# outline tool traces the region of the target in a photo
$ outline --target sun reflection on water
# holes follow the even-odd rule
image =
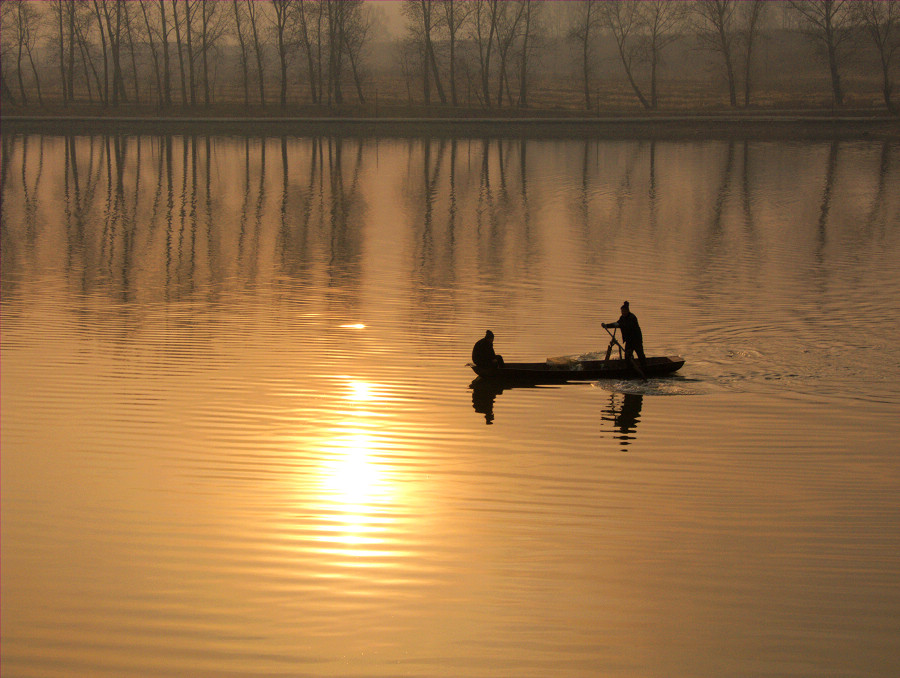
[[[390,554],[388,534],[396,520],[397,484],[384,453],[387,449],[383,436],[378,430],[378,413],[371,411],[379,399],[376,388],[371,384],[348,377],[343,398],[353,404],[328,433],[322,447],[319,483],[322,501],[320,552],[342,557],[341,566],[364,567],[374,565],[373,560]]]

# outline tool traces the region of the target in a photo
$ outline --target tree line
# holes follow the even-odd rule
[[[401,0],[401,34],[389,35],[381,3],[357,0],[115,0],[3,0],[2,10],[2,101],[22,105],[94,103],[113,108],[126,104],[153,104],[161,108],[209,106],[218,103],[287,107],[289,103],[335,108],[347,103],[364,104],[381,88],[405,88],[408,101],[429,106],[495,108],[528,108],[544,61],[565,59],[568,81],[577,83],[585,110],[599,107],[597,84],[610,53],[635,100],[648,111],[660,108],[660,69],[675,45],[705,52],[717,68],[732,108],[752,105],[760,40],[775,26],[814,45],[829,81],[834,106],[845,104],[844,74],[855,55],[865,50],[878,65],[884,106],[895,113],[894,83],[900,60],[900,0],[586,0],[558,3],[541,0]],[[381,70],[376,46],[392,43],[388,67]]]

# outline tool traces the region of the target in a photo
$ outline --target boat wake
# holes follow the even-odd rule
[[[592,386],[608,392],[630,395],[663,396],[679,396],[706,395],[711,392],[703,382],[676,377],[669,377],[665,379],[631,380],[621,380],[617,381],[603,380],[593,382]]]

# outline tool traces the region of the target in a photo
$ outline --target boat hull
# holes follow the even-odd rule
[[[620,359],[610,359],[558,364],[545,362],[539,363],[505,363],[503,367],[492,367],[488,368],[470,365],[481,380],[537,384],[546,383],[563,383],[571,381],[591,381],[603,379],[621,379],[642,378],[628,360]],[[648,357],[643,372],[646,377],[660,377],[674,373],[684,365],[684,359],[679,356],[666,356],[664,357]]]

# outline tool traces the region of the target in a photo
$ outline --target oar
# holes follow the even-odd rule
[[[611,337],[611,344],[614,344],[619,347],[620,351],[624,352],[632,366],[642,379],[646,380],[647,378],[644,373],[635,360],[633,356],[628,354],[616,338],[614,333],[610,332],[608,328],[604,327],[604,328]]]

